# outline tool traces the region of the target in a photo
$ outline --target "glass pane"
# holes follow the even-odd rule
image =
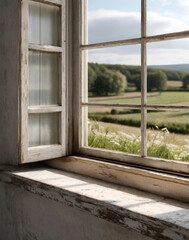
[[[58,144],[59,142],[59,136],[58,132],[59,126],[59,114],[55,113],[56,114],[33,114],[29,115],[29,147],[44,145]]]
[[[59,100],[59,54],[32,52],[31,50],[29,53],[29,104],[30,106],[35,105],[45,105],[58,104]]]
[[[120,109],[93,107],[88,107],[88,120],[89,118],[88,127],[88,146],[94,148],[100,148],[128,153],[135,154],[141,154],[141,134],[140,130],[141,118],[140,111],[136,110]],[[85,132],[84,136],[87,137]]]
[[[141,82],[140,78],[141,72],[141,64],[140,45],[135,45],[133,46],[128,46],[108,48],[104,49],[90,50],[88,52],[88,90],[89,102],[108,103],[131,104],[140,104],[141,100],[141,95],[140,88]]]
[[[29,43],[47,45],[53,45],[58,46],[60,43],[59,39],[60,31],[60,8],[58,7],[46,4],[38,3],[39,2],[30,1],[29,4]]]
[[[147,53],[148,73],[147,86],[149,95],[147,99],[149,104],[168,104],[185,105],[189,105],[189,92],[188,94],[189,86],[189,39],[181,39],[179,40],[173,40],[161,42],[153,43],[149,43],[147,46]]]
[[[148,145],[147,155],[152,157],[168,159],[180,161],[184,161],[189,162],[189,112],[179,111],[148,111],[148,129],[147,134],[148,138],[148,142],[147,147]]]
[[[88,0],[88,44],[103,42],[135,38],[141,36],[141,29],[140,25],[141,21],[141,1],[139,0],[107,0]]]
[[[155,35],[168,33],[182,31],[189,30],[189,19],[188,15],[189,7],[189,1],[187,0],[162,0],[156,1],[152,0],[148,0],[147,3],[148,3],[147,8],[148,9],[147,16],[147,31],[148,35]]]

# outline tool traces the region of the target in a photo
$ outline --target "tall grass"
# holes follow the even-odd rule
[[[122,118],[118,117],[122,114],[118,113],[119,115],[115,115],[113,112],[113,114],[106,112],[106,114],[102,113],[89,113],[89,119],[93,120],[94,121],[99,121],[109,123],[113,123],[117,124],[130,126],[139,127],[141,126],[141,121],[138,119],[129,118],[129,114],[127,117],[128,118]],[[158,123],[158,125],[160,129],[164,128],[168,128],[170,132],[184,134],[189,134],[189,123],[179,122],[160,122],[162,123]],[[154,121],[150,121],[148,120],[147,124],[147,128],[149,129],[153,129],[156,124]]]
[[[141,151],[141,140],[140,136],[137,136],[133,134],[126,134],[125,132],[119,131],[112,132],[108,127],[102,127],[99,122],[93,121],[89,121],[88,145],[91,147],[117,151],[140,155]],[[189,145],[179,146],[172,144],[167,144],[167,137],[169,132],[166,128],[160,129],[157,127],[159,129],[153,131],[152,134],[148,135],[147,156],[166,159],[181,161],[189,162]]]

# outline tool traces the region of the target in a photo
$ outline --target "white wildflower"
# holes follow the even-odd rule
[[[121,145],[117,142],[113,140],[109,141],[115,145],[119,145],[117,146]]]

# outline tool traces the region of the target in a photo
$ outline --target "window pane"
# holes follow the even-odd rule
[[[30,1],[29,4],[29,42],[35,44],[51,45],[55,45],[56,46],[60,44],[59,38],[60,30],[60,8],[58,7],[46,4],[38,3],[39,2]]]
[[[141,137],[140,126],[141,118],[140,111],[136,110],[117,109],[109,108],[92,107],[88,107],[88,120],[89,118],[88,127],[88,135],[86,136],[87,130],[84,135],[88,140],[88,146],[94,148],[101,148],[105,149],[112,150],[134,154],[140,154],[141,150]]]
[[[59,54],[43,53],[29,51],[29,105],[45,105],[58,104],[59,98]]]
[[[147,149],[148,156],[154,157],[174,160],[181,161],[185,161],[189,162],[189,112],[179,111],[148,111],[148,129],[147,133],[148,139],[148,151]]]
[[[154,96],[148,96],[148,104],[168,104],[185,105],[189,105],[189,92],[188,94],[189,86],[189,39],[180,39],[154,43],[149,43],[147,47],[148,71],[148,77],[147,82],[148,93]]]
[[[103,42],[135,38],[141,36],[141,29],[140,25],[141,21],[141,1],[139,0],[107,0],[88,0],[88,44]]]
[[[140,96],[141,98],[140,86],[141,82],[140,78],[141,72],[141,64],[140,45],[135,45],[133,46],[114,47],[110,48],[91,50],[88,51],[88,90],[89,102],[108,103],[131,104],[140,104],[141,101]]]
[[[55,113],[56,114],[33,114],[29,115],[29,147],[44,145],[58,144],[59,142],[59,136],[58,132],[59,126],[59,114]]]
[[[148,4],[147,9],[148,9],[147,16],[147,31],[148,35],[155,35],[168,33],[182,31],[189,30],[189,19],[188,14],[189,8],[189,4],[188,0],[159,0],[161,1],[148,0]]]

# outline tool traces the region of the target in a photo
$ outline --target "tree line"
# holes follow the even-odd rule
[[[137,91],[140,91],[141,85],[141,67],[137,66],[132,66],[115,64],[108,64],[88,63],[88,84],[89,92],[94,96],[100,96],[117,95],[127,90],[128,83],[133,83]],[[183,89],[189,89],[189,75],[182,71],[166,70],[163,69],[161,70],[150,68],[148,68],[147,73],[147,91],[162,91],[167,89],[167,81],[171,80],[172,81],[183,81]]]

